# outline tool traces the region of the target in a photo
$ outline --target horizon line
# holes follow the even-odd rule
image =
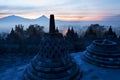
[[[75,18],[77,19],[75,20],[76,19],[72,20],[71,16],[67,16],[69,17],[63,19],[61,18],[60,20],[60,17],[54,19],[56,20],[69,22],[74,22],[87,21],[85,22],[90,21],[107,21],[103,19],[97,20],[92,20],[94,19],[89,20],[85,19],[87,20],[80,20],[79,18]],[[14,16],[23,18],[31,20],[34,20],[43,16],[49,19],[49,17],[45,15],[42,15],[35,18],[26,17],[18,15],[12,14],[11,15],[1,16],[0,19],[5,18],[10,16]]]

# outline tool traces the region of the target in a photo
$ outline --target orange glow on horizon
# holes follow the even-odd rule
[[[66,29],[62,30],[61,32],[63,35],[64,37],[66,35],[67,31]]]
[[[68,17],[63,17],[65,16],[61,17],[63,16],[59,17],[56,17],[56,19],[67,21],[98,21],[103,19],[103,17],[70,17],[72,16]]]
[[[103,17],[98,17],[94,16],[90,17],[84,16],[84,17],[70,16],[59,16],[55,15],[55,19],[59,20],[68,21],[96,21],[103,20]],[[33,15],[15,15],[18,16],[30,19],[35,19],[41,16]],[[6,15],[0,15],[0,18],[6,17]],[[8,15],[7,14],[7,16],[8,16]],[[9,16],[10,16],[10,15],[9,14]],[[49,18],[49,17],[48,16],[48,18]]]
[[[6,16],[0,15],[0,18],[2,18]]]

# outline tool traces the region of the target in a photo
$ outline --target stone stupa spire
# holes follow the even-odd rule
[[[49,29],[49,33],[55,33],[55,24],[54,15],[52,13],[50,16],[50,20]]]

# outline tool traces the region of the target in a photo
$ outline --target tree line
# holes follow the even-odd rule
[[[1,34],[0,37],[0,54],[7,53],[24,53],[28,54],[32,53],[36,54],[39,50],[39,46],[40,46],[39,44],[41,40],[41,39],[44,35],[45,34],[44,27],[36,24],[29,25],[28,28],[24,29],[24,26],[21,24],[17,25],[16,24],[14,29],[13,27],[10,32],[11,33],[5,34]],[[81,35],[80,36],[78,32],[75,32],[73,27],[68,28],[66,35],[63,37],[66,41],[69,49],[70,49],[71,52],[77,52],[85,50],[86,46],[88,46],[93,40],[98,39],[108,39],[116,41],[119,43],[120,37],[117,36],[115,30],[114,32],[111,25],[108,30],[104,27],[106,26],[102,26],[98,24],[91,24],[85,32]],[[59,32],[58,28],[57,31],[58,32]]]

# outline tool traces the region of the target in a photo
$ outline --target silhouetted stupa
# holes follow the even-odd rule
[[[54,15],[50,15],[50,28],[49,28],[50,30],[48,34],[42,38],[40,45],[39,52],[34,58],[31,62],[27,67],[24,72],[22,76],[22,80],[80,80],[81,74],[81,72],[78,65],[77,65],[68,53],[69,52],[65,44],[67,43],[65,42],[63,37],[59,35],[61,34],[60,33],[56,33],[55,30],[55,28]]]
[[[106,40],[97,40],[93,41],[93,43],[89,46],[87,48],[84,55],[83,54],[83,59],[88,62],[101,67],[110,68],[120,68],[120,52],[118,48],[117,43],[109,40],[104,39]]]
[[[55,33],[55,26],[54,15],[50,15],[50,22],[49,33]]]

